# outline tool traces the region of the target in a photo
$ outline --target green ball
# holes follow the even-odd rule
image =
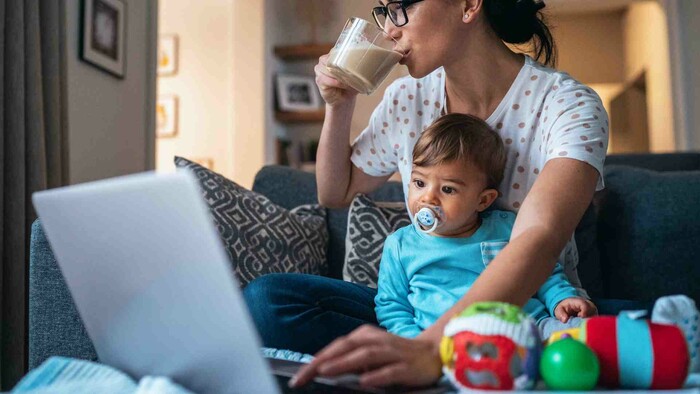
[[[549,389],[558,390],[591,390],[596,386],[599,376],[600,367],[597,357],[593,351],[586,345],[572,338],[565,338],[551,344],[544,349],[540,362],[540,372]]]

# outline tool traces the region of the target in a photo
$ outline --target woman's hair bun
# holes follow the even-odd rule
[[[543,0],[484,0],[484,7],[487,18],[492,28],[503,42],[514,44],[523,44],[535,39],[535,54],[538,59],[544,55],[544,64],[554,64],[555,49],[553,39],[540,10],[546,6]]]

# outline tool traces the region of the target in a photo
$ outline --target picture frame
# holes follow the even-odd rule
[[[277,76],[276,85],[276,89],[278,106],[281,111],[304,112],[318,111],[321,106],[321,98],[313,77],[281,74]]]
[[[163,95],[158,97],[156,105],[156,138],[172,138],[178,135],[179,100],[176,95]]]
[[[174,34],[164,34],[159,36],[158,45],[158,57],[157,76],[173,76],[177,74],[179,61],[178,56],[178,36]]]
[[[81,59],[118,78],[123,79],[125,75],[126,43],[126,4],[121,0],[83,0],[82,7],[81,40]]]

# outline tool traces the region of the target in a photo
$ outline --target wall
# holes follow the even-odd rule
[[[548,11],[559,53],[558,68],[596,89],[609,112],[610,100],[621,90],[626,81],[636,77],[636,73],[643,68],[647,69],[647,78],[650,137],[651,150],[657,152],[676,149],[672,111],[673,111],[668,53],[667,29],[662,8],[654,1],[618,1],[614,9],[578,11],[572,14],[573,2],[561,1]],[[283,64],[272,55],[272,46],[280,44],[297,44],[311,40],[311,33],[299,7],[301,1],[311,4],[312,0],[268,0],[269,20],[273,22],[267,26],[268,58],[267,82],[269,92],[274,92],[273,76],[277,70],[312,75],[315,62],[289,65]],[[345,20],[351,16],[371,17],[369,11],[375,2],[368,0],[346,2],[335,0],[323,1],[325,22],[320,26],[317,41],[334,41]],[[267,116],[268,132],[266,146],[266,162],[272,162],[274,158],[274,137],[288,135],[293,137],[315,135],[320,133],[321,124],[301,126],[288,126],[276,122],[271,109]],[[365,126],[373,109],[382,97],[383,89],[370,96],[360,96],[352,122],[352,137],[356,136]],[[406,72],[404,67],[398,67],[385,84]],[[682,3],[685,10],[693,7],[692,0],[667,0]],[[268,97],[268,108],[273,108],[274,100]],[[700,101],[700,83],[696,93]],[[683,51],[685,57],[689,57],[688,51]],[[700,54],[696,60],[700,67]]]
[[[700,14],[700,3],[696,0],[661,0],[667,15],[667,24],[669,28],[672,78],[672,91],[673,99],[676,145],[679,150],[700,150],[700,97],[700,39],[700,25],[696,22]]]
[[[567,8],[561,5],[550,16],[553,33],[559,49],[559,60],[558,67],[585,83],[600,87],[600,93],[606,106],[624,79],[624,48],[622,38],[622,11],[602,12],[588,12],[581,14],[560,13]],[[276,59],[272,53],[274,45],[303,43],[312,40],[312,35],[299,3],[311,4],[311,0],[268,0],[268,18],[270,22],[267,28],[267,80],[269,92],[274,92],[274,76],[276,72],[286,72],[312,76],[315,61],[290,64],[285,64]],[[334,42],[348,16],[359,16],[371,20],[370,10],[376,3],[371,0],[359,0],[350,2],[337,0],[326,0],[324,4],[324,21],[318,28],[317,41]],[[294,126],[284,125],[274,120],[274,113],[270,110],[267,116],[268,132],[266,146],[266,162],[274,162],[274,139],[279,136],[295,139],[320,135],[321,124]],[[381,99],[385,87],[393,80],[407,73],[406,68],[399,65],[387,79],[382,87],[371,96],[359,95],[351,126],[351,138],[355,137],[365,128],[372,111]],[[268,97],[268,108],[274,108],[274,97]]]
[[[625,81],[632,81],[646,70],[646,83],[650,152],[668,152],[676,150],[676,146],[674,134],[673,105],[673,100],[671,88],[671,68],[669,56],[669,50],[668,31],[665,12],[660,4],[654,1],[631,3],[623,19],[623,28],[625,63],[624,71]]]
[[[318,7],[316,42],[334,43],[348,18],[355,16],[372,21],[371,8],[377,4],[375,0],[355,0],[351,1],[333,0],[318,1],[314,0],[267,0],[266,61],[266,90],[270,93],[266,105],[267,111],[266,120],[267,130],[265,159],[267,163],[274,163],[275,139],[279,137],[297,140],[319,136],[322,124],[290,125],[279,123],[274,118],[274,80],[277,73],[287,73],[314,76],[313,68],[318,60],[290,63],[283,63],[273,55],[274,46],[299,44],[311,42],[314,38],[309,27],[311,16],[307,14],[314,6]],[[355,138],[366,126],[373,109],[378,105],[387,86],[395,79],[407,73],[405,66],[397,66],[384,83],[370,96],[360,95],[357,100],[357,104],[351,124],[351,138]]]
[[[574,77],[587,84],[599,84],[620,83],[624,78],[624,48],[622,38],[622,11],[613,11],[611,12],[591,12],[580,14],[555,14],[550,16],[552,30],[558,49],[558,69],[568,72]]]
[[[153,100],[155,88],[155,47],[153,38],[156,26],[157,0],[143,1],[126,1],[126,74],[124,79],[118,79],[80,60],[79,48],[81,17],[79,0],[67,0],[65,8],[66,28],[66,77],[70,184],[78,183],[148,170],[154,168],[154,147],[153,136],[154,115]]]
[[[265,27],[268,23],[266,14],[265,1],[233,0],[233,30],[232,34],[233,56],[231,68],[233,79],[230,89],[233,93],[233,131],[226,143],[232,147],[232,176],[237,182],[246,187],[252,186],[255,174],[265,163],[266,126],[265,122],[266,104],[268,93],[265,89]]]
[[[178,38],[178,69],[175,75],[158,77],[158,95],[177,95],[179,110],[177,135],[172,138],[157,138],[157,169],[162,170],[174,169],[173,156],[178,155],[189,158],[213,158],[214,169],[227,176],[232,176],[232,153],[230,141],[232,126],[232,69],[231,65],[232,49],[232,18],[233,8],[231,0],[202,0],[195,4],[186,0],[160,0],[159,34],[176,34]]]

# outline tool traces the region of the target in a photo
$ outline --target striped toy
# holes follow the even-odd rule
[[[633,319],[624,315],[595,317],[585,320],[579,329],[561,331],[552,336],[549,341],[555,341],[565,332],[589,346],[596,354],[600,363],[600,376],[598,384],[610,388],[651,389],[677,389],[682,387],[687,376],[690,361],[687,344],[682,331],[677,326],[652,323],[643,319]]]

